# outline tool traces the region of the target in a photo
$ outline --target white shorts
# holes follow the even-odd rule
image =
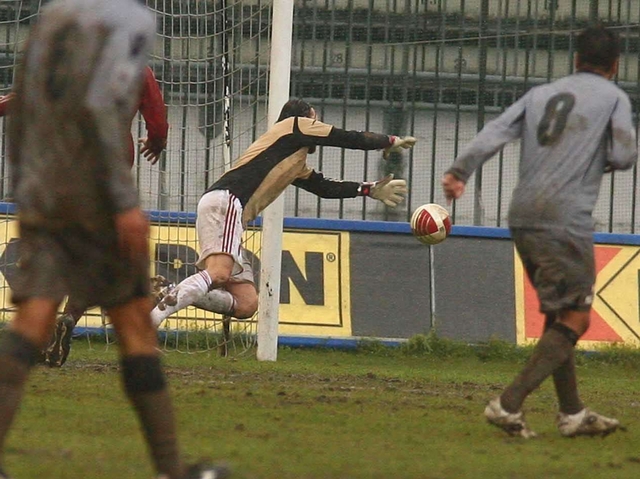
[[[200,248],[200,255],[195,265],[201,269],[205,269],[205,259],[212,254],[226,254],[234,258],[233,276],[239,275],[244,271],[246,260],[241,248],[243,231],[242,218],[243,209],[239,200],[227,190],[215,190],[204,194],[198,203],[196,225]]]

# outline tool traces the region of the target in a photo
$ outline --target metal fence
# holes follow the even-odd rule
[[[633,98],[634,114],[638,114],[640,1],[632,0],[299,0],[295,2],[291,95],[304,98],[313,103],[323,120],[338,127],[414,136],[420,141],[411,152],[396,155],[384,163],[380,153],[321,148],[308,162],[331,177],[355,180],[374,180],[390,172],[407,179],[411,190],[406,203],[393,211],[370,199],[325,200],[291,187],[285,194],[285,216],[407,221],[413,208],[427,202],[445,203],[438,182],[461,148],[476,132],[532,86],[572,73],[575,35],[591,22],[600,21],[621,35],[623,50],[617,82]],[[136,170],[145,208],[192,212],[203,189],[223,171],[224,147],[228,147],[235,158],[266,128],[266,102],[271,2],[256,0],[146,0],[158,17],[159,37],[151,63],[165,94],[171,126],[168,151],[160,169],[138,163]],[[451,208],[456,223],[506,227],[506,215],[513,187],[517,179],[519,146],[513,143],[472,177],[465,197]],[[635,234],[638,228],[636,192],[638,176],[636,169],[607,177],[595,212],[598,230]],[[0,83],[9,88],[22,35],[45,0],[0,0]],[[229,86],[231,142],[225,144],[222,125],[225,120],[223,84]],[[135,125],[136,134],[143,134],[142,122]],[[6,179],[4,155],[0,167]]]
[[[375,176],[376,169],[390,171],[408,179],[411,191],[405,211],[396,212],[387,211],[376,205],[360,209],[344,201],[337,210],[323,208],[324,201],[300,199],[305,193],[289,192],[295,197],[293,213],[313,217],[314,209],[299,207],[310,203],[316,205],[315,216],[359,217],[363,219],[389,219],[406,220],[413,209],[424,202],[444,202],[439,185],[440,178],[459,150],[485,124],[533,86],[572,73],[575,37],[582,28],[599,20],[621,35],[623,50],[617,82],[632,98],[636,117],[638,112],[637,91],[640,83],[638,71],[640,2],[628,0],[466,0],[393,1],[341,0],[315,1],[307,0],[296,3],[292,94],[310,99],[339,127],[376,129],[395,134],[411,134],[420,140],[411,153],[393,158],[391,164],[382,164],[378,155],[364,155],[364,161],[354,163],[341,154],[323,152],[317,164],[353,179],[363,176]],[[504,226],[511,193],[517,179],[519,146],[515,144],[508,147],[471,178],[466,196],[451,208],[457,224]],[[612,175],[606,179],[595,213],[598,231],[635,233],[638,227],[636,194],[638,176],[636,170]]]

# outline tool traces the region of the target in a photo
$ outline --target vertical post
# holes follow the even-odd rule
[[[595,23],[598,21],[599,17],[598,10],[599,12],[599,0],[590,0],[589,9],[589,20],[591,23]]]
[[[231,107],[231,93],[230,89],[231,77],[230,79],[231,72],[230,61],[231,57],[230,50],[229,37],[232,29],[229,19],[227,0],[222,0],[221,4],[222,16],[222,46],[223,50],[221,59],[222,67],[222,80],[224,100],[223,105],[223,152],[224,172],[228,171],[231,167]]]
[[[258,323],[258,336],[257,359],[261,361],[275,361],[277,356],[281,262],[284,203],[284,198],[281,194],[271,205],[264,210],[263,220]],[[271,31],[268,121],[269,126],[274,124],[282,107],[289,100],[293,19],[293,0],[274,0]]]
[[[484,127],[485,121],[485,103],[486,85],[487,63],[487,38],[489,7],[489,0],[482,0],[481,7],[479,31],[480,32],[479,49],[479,67],[478,107],[477,130],[479,131]],[[474,224],[475,225],[480,225],[484,224],[484,209],[482,201],[482,189],[483,175],[482,166],[475,171]]]

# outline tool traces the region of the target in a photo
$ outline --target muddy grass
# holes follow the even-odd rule
[[[580,360],[580,386],[584,400],[597,411],[619,417],[630,431],[601,439],[580,438],[571,441],[560,437],[555,428],[555,400],[551,384],[546,384],[526,402],[528,421],[541,436],[533,442],[507,436],[483,422],[482,411],[486,401],[500,392],[522,364],[520,354],[445,353],[402,354],[368,349],[358,352],[314,350],[281,350],[276,363],[259,363],[250,355],[235,359],[220,358],[216,352],[193,354],[167,353],[164,358],[180,424],[180,437],[185,455],[192,460],[205,457],[231,464],[236,478],[287,479],[370,479],[391,477],[401,479],[508,478],[637,478],[640,474],[640,404],[637,398],[637,364],[633,361]],[[16,478],[152,478],[153,474],[133,412],[127,407],[120,386],[115,348],[75,341],[70,361],[60,370],[37,367],[28,385],[26,400],[7,445],[5,465]]]

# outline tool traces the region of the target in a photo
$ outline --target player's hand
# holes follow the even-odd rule
[[[143,211],[138,207],[120,213],[115,216],[115,225],[120,249],[123,254],[132,259],[137,259],[148,258],[149,252],[148,240],[149,234],[149,222]]]
[[[451,204],[452,200],[460,198],[463,194],[465,190],[466,184],[464,181],[460,180],[450,173],[446,173],[442,179],[441,182],[445,196],[447,200],[447,204]]]
[[[383,153],[383,157],[386,161],[392,152],[398,151],[402,149],[408,149],[414,146],[417,140],[413,137],[409,136],[402,137],[392,136],[392,145],[384,149]]]
[[[153,140],[149,138],[142,138],[137,141],[142,145],[140,152],[143,157],[153,165],[156,164],[165,148],[166,148],[167,140],[165,139],[157,139]]]
[[[370,189],[369,196],[382,202],[389,207],[395,208],[405,197],[408,191],[406,181],[402,179],[394,179],[394,174],[390,174],[381,180],[374,183],[373,184]]]

